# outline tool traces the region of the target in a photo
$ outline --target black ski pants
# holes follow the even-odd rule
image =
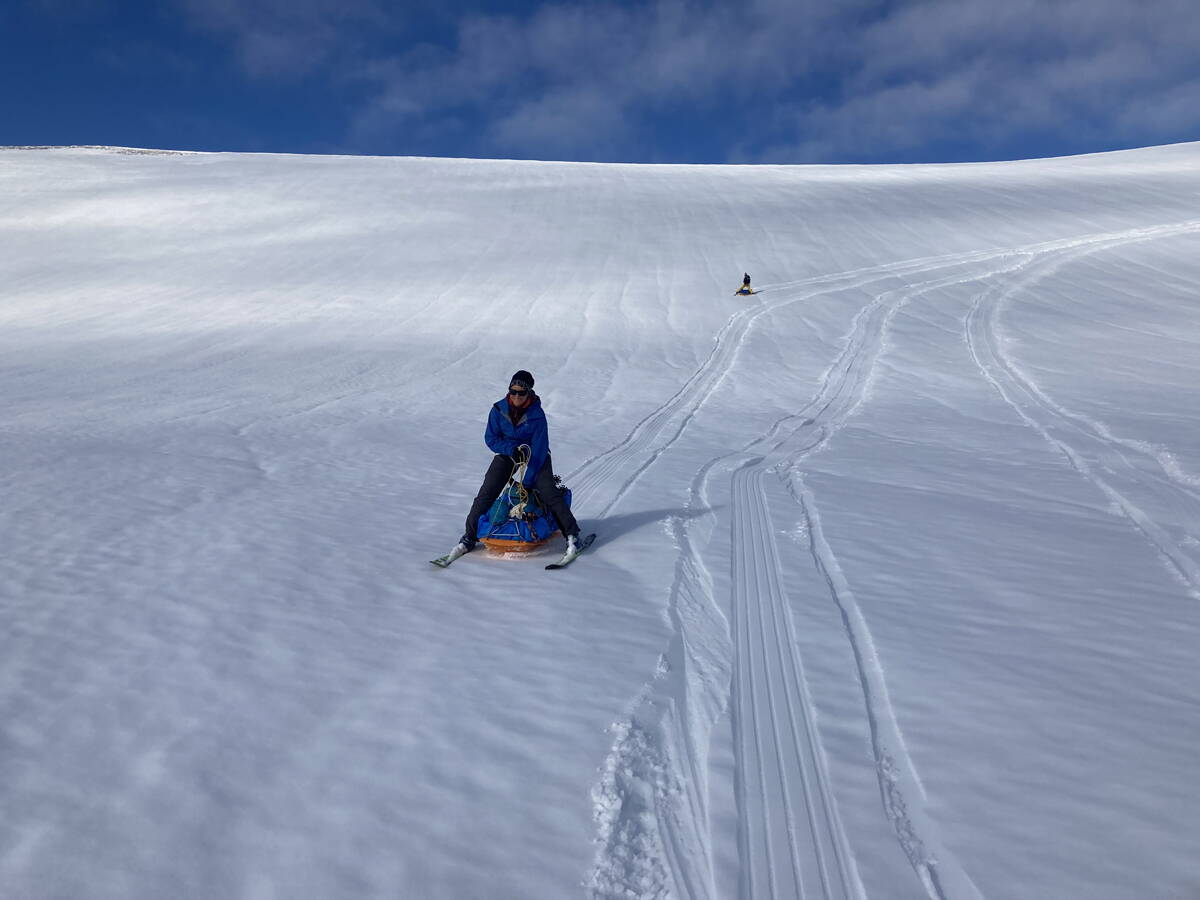
[[[504,455],[496,455],[490,464],[478,493],[474,500],[466,522],[465,534],[473,543],[477,532],[477,524],[480,516],[487,512],[506,486],[514,466],[512,459]],[[550,455],[536,476],[533,486],[542,502],[557,522],[564,536],[578,535],[580,529],[570,509],[566,504],[564,494],[556,485]]]

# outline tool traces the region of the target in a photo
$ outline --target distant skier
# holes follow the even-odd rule
[[[480,516],[486,513],[504,489],[517,464],[527,460],[527,469],[522,484],[535,489],[567,540],[567,554],[573,555],[578,552],[579,527],[555,480],[548,442],[547,422],[539,397],[533,392],[534,378],[527,370],[519,370],[512,376],[507,396],[496,402],[490,410],[484,438],[486,445],[496,454],[491,462],[466,520],[466,529],[456,549],[464,553],[472,551],[477,544],[476,529]]]
[[[751,287],[751,277],[748,273],[744,273],[744,276],[741,288],[735,292],[736,294],[747,295],[754,293],[754,291]]]

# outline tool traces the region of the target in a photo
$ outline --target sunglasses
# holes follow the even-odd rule
[[[511,389],[510,387],[509,395],[513,395],[521,397],[528,395],[528,390]]]

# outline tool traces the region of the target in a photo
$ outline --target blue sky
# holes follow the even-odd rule
[[[179,149],[704,163],[770,163],[963,161],[1050,156],[1200,139],[1200,11],[1195,0],[789,0],[548,3],[354,0],[5,0],[0,6],[0,145],[108,144]]]

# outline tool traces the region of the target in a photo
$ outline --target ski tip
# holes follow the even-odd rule
[[[580,538],[578,542],[578,552],[573,556],[569,558],[564,557],[558,561],[545,566],[545,570],[556,570],[565,568],[571,564],[585,550],[592,544],[596,537],[594,532]]]
[[[443,556],[429,561],[431,564],[440,568],[446,568],[466,553],[457,550],[457,549]]]

